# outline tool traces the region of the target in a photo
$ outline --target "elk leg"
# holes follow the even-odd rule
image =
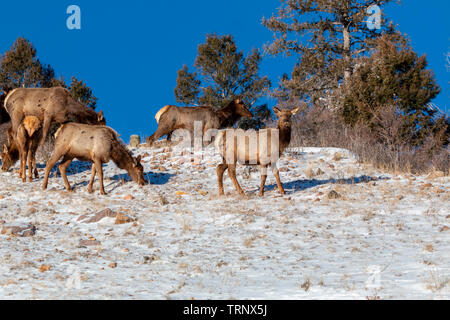
[[[21,150],[20,153],[20,169],[19,171],[20,177],[22,180],[22,182],[26,182],[26,166],[27,156],[26,151]]]
[[[259,195],[261,198],[264,194],[264,188],[267,177],[267,165],[261,165],[261,183],[259,191]]]
[[[279,176],[279,171],[276,165],[273,165],[272,169],[274,176],[275,176],[277,185],[280,192],[280,193],[284,195],[285,193],[284,189]]]
[[[106,195],[106,193],[104,189],[103,178],[103,170],[101,161],[97,160],[96,160],[94,164],[95,166],[96,171],[99,179],[100,187],[100,192],[102,195]]]
[[[32,144],[31,157],[32,155],[32,163],[34,171],[34,175],[37,180],[39,178],[39,174],[37,168],[36,161],[36,157],[37,147],[38,149],[37,141],[33,141]],[[30,175],[31,177],[31,174]]]
[[[96,171],[96,167],[94,163],[93,162],[92,167],[91,177],[88,187],[88,192],[91,193],[93,192],[93,184],[95,179]]]
[[[45,114],[44,117],[44,122],[42,130],[42,136],[40,140],[38,145],[41,146],[45,143],[47,136],[49,132],[52,119],[51,117]]]
[[[65,186],[67,191],[73,191],[68,180],[66,173],[67,168],[70,164],[72,162],[72,158],[71,158],[64,156],[59,166],[59,170],[63,179]]]
[[[219,164],[216,170],[217,171],[218,183],[219,191],[219,195],[224,195],[223,180],[223,176],[226,169],[227,171],[228,165],[226,164]]]
[[[228,165],[228,173],[235,187],[239,194],[243,196],[245,194],[241,187],[240,186],[237,180],[236,175],[236,166],[235,164],[233,165]]]
[[[48,178],[51,170],[55,165],[61,156],[62,155],[58,152],[57,154],[56,150],[48,161],[46,165],[44,178],[43,183],[43,190],[47,189],[48,182]]]
[[[27,153],[28,153],[28,157],[27,155],[28,161],[28,181],[31,182],[33,181],[32,171],[33,169],[33,158],[32,154],[31,147],[30,147]]]
[[[161,125],[159,125],[158,128],[155,133],[151,136],[147,138],[147,145],[150,147],[153,143],[155,141],[162,137],[162,136],[171,134],[172,132]]]

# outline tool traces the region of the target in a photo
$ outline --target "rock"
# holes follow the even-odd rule
[[[161,166],[159,166],[158,169],[160,172],[166,172],[167,170],[165,167]]]
[[[108,209],[103,210],[96,213],[87,214],[80,216],[77,220],[78,222],[89,223],[93,223],[98,222],[104,218],[110,217],[111,218],[116,218],[117,214],[117,213],[108,208]]]
[[[140,136],[136,135],[132,135],[131,137],[130,135],[130,147],[135,148],[137,148],[140,144],[141,143]]]
[[[116,268],[117,267],[117,263],[115,262],[111,262],[109,265],[110,268]]]
[[[315,174],[317,176],[323,175],[325,172],[323,171],[319,168],[318,168]]]
[[[133,219],[121,213],[119,213],[116,215],[116,219],[115,224],[118,225],[128,223],[130,223],[134,221]]]
[[[38,270],[40,270],[38,271],[42,273],[45,272],[50,271],[51,267],[52,266],[46,265],[41,265]]]
[[[443,177],[445,176],[444,172],[440,171],[434,171],[430,173],[426,178],[427,180],[431,180]]]
[[[328,193],[327,198],[330,199],[337,199],[341,198],[341,195],[334,190],[332,190]]]
[[[443,226],[440,230],[440,232],[442,232],[450,230],[450,227],[446,226]]]
[[[198,190],[198,192],[203,196],[205,196],[209,193],[207,192],[202,190]]]
[[[1,230],[1,234],[22,237],[30,237],[35,235],[36,231],[36,227],[34,225],[28,224],[30,225],[16,226],[6,226]]]
[[[89,240],[80,240],[80,241],[79,245],[82,246],[100,246],[101,244],[101,242],[97,240],[92,240],[93,239]]]
[[[427,188],[431,188],[432,186],[432,184],[431,183],[427,183],[420,186],[421,191],[422,190]]]
[[[6,222],[5,220],[0,220],[0,225],[4,225]]]
[[[188,195],[188,193],[181,191],[177,191],[176,194],[177,196]]]
[[[130,194],[129,194],[125,196],[124,199],[125,200],[132,200],[135,198]]]

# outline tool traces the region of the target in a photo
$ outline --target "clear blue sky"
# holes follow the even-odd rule
[[[0,27],[1,33],[0,52],[5,52],[19,35],[31,40],[38,51],[38,56],[41,61],[49,64],[68,81],[72,75],[83,80],[91,87],[98,98],[98,109],[104,110],[109,126],[115,128],[127,142],[130,134],[152,134],[156,127],[154,113],[166,104],[175,104],[173,90],[176,83],[176,74],[183,64],[192,65],[196,56],[198,44],[204,42],[206,33],[233,34],[241,50],[247,51],[254,47],[259,48],[272,39],[271,33],[261,25],[261,19],[272,15],[280,5],[279,0],[236,0],[220,1],[206,0],[138,1],[87,1],[83,0],[63,1],[35,1],[24,0],[3,2],[0,9]],[[450,50],[450,21],[448,17],[450,2],[446,0],[406,0],[400,5],[392,4],[384,11],[398,26],[401,31],[408,34],[416,51],[427,55],[430,68],[434,71],[442,92],[434,102],[445,110],[449,110],[450,89],[448,85],[450,73],[446,70],[444,53]],[[292,70],[293,61],[282,58],[265,57],[262,66],[262,74],[267,74],[276,86],[281,75]],[[82,30],[71,31],[66,28],[66,8],[72,4],[79,5],[82,13]]]

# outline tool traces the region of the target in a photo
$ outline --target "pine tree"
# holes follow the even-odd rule
[[[298,57],[298,61],[291,75],[291,79],[285,79],[282,84],[282,89],[275,94],[284,99],[291,97],[303,99],[316,103],[320,103],[325,100],[324,105],[330,102],[325,98],[353,73],[354,59],[363,55],[373,46],[373,40],[381,34],[396,35],[392,23],[388,23],[382,13],[380,29],[370,29],[367,20],[371,13],[367,9],[374,4],[381,7],[394,0],[282,0],[282,6],[279,10],[277,15],[267,19],[263,19],[263,24],[273,32],[275,39],[266,49],[270,54],[277,55],[283,53],[288,56],[293,55]]]
[[[260,52],[255,49],[245,56],[243,52],[238,50],[236,43],[231,35],[219,36],[215,34],[207,35],[206,43],[201,44],[198,48],[198,54],[194,65],[196,72],[190,73],[186,65],[178,72],[177,83],[175,90],[175,97],[177,102],[186,105],[192,104],[197,105],[208,105],[217,109],[225,105],[235,98],[239,97],[251,108],[265,108],[262,106],[255,106],[258,100],[265,95],[271,85],[270,81],[267,76],[263,77],[259,76],[259,68],[262,58]],[[246,120],[242,120],[242,123],[246,122],[247,127],[251,123]],[[258,114],[266,116],[265,111]],[[260,126],[261,118],[257,119]]]
[[[78,80],[76,77],[72,77],[71,80],[71,84],[69,88],[68,89],[70,92],[71,96],[81,103],[85,105],[90,108],[94,109],[96,108],[96,104],[98,99],[94,96],[92,91],[82,80]]]
[[[42,64],[37,57],[37,52],[32,43],[20,36],[14,43],[10,50],[3,55],[1,60],[0,79],[0,85],[6,89],[12,89],[20,87],[48,87],[54,77],[54,71],[51,66]]]
[[[336,93],[336,100],[340,115],[346,124],[363,123],[374,129],[381,125],[379,118],[386,117],[385,109],[394,108],[390,117],[401,117],[403,125],[400,132],[404,137],[409,136],[413,144],[421,144],[439,122],[436,122],[436,112],[430,105],[431,100],[439,94],[440,90],[432,72],[426,69],[427,65],[426,57],[417,55],[410,46],[406,39],[401,39],[395,42],[384,36],[376,41],[376,46],[371,55],[357,60],[358,66],[345,84]]]

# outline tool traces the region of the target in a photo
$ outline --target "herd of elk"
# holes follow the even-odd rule
[[[92,162],[92,172],[87,192],[92,193],[95,176],[98,175],[101,194],[105,195],[102,165],[112,160],[120,168],[126,170],[133,181],[142,186],[146,183],[140,156],[135,158],[119,138],[118,134],[112,129],[106,126],[106,122],[102,112],[97,113],[75,100],[65,88],[57,87],[48,89],[38,88],[30,89],[20,88],[3,95],[2,100],[6,114],[11,120],[11,126],[7,131],[8,145],[4,145],[2,155],[2,170],[6,171],[20,159],[20,177],[26,182],[26,165],[28,160],[28,181],[32,181],[32,171],[38,179],[35,157],[37,148],[45,142],[51,125],[55,123],[62,124],[55,134],[54,152],[46,165],[42,189],[47,189],[49,173],[60,159],[59,169],[67,191],[72,190],[67,177],[66,171],[73,159]],[[263,197],[267,167],[271,166],[280,192],[284,194],[277,167],[276,162],[291,141],[291,117],[298,112],[298,108],[292,111],[273,108],[274,112],[279,118],[276,129],[264,129],[249,135],[235,128],[219,132],[215,142],[216,147],[224,161],[217,168],[219,195],[224,195],[223,176],[226,169],[239,194],[244,194],[236,178],[236,163],[261,166],[261,183],[259,194]],[[172,134],[176,129],[184,129],[193,134],[195,121],[202,123],[202,135],[210,129],[221,129],[233,127],[241,117],[253,118],[252,114],[240,99],[235,99],[224,107],[216,111],[210,106],[188,107],[165,106],[155,116],[159,128],[147,141],[148,146],[166,134],[169,141]],[[255,143],[253,150],[250,141]],[[273,150],[277,150],[274,158]]]

